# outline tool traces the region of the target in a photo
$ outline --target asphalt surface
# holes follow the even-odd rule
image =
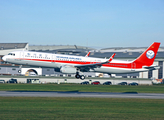
[[[70,91],[63,92],[55,91],[56,92],[52,91],[0,91],[0,96],[5,97],[78,97],[95,98],[136,98],[153,99],[164,99],[164,94],[147,93],[138,93],[134,92],[126,93],[117,93],[101,92],[86,92]]]

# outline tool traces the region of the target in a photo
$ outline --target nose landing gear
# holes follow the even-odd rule
[[[20,64],[19,68],[18,73],[21,73],[22,64],[21,66]]]

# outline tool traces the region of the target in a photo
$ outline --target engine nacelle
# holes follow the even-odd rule
[[[62,66],[60,70],[60,72],[67,74],[75,74],[76,72],[76,68],[69,66]]]

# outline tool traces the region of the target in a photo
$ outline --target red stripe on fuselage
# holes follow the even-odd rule
[[[81,61],[73,61],[59,60],[55,60],[47,59],[49,60],[45,59],[33,59],[21,58],[21,59],[22,61],[23,60],[29,61],[42,62],[50,62],[54,63],[52,62],[58,63],[73,64],[85,65],[86,64],[92,64],[101,63],[99,62],[95,62]],[[119,68],[134,69],[138,69],[142,68],[142,64],[136,64],[138,65],[134,64],[132,66],[132,63],[106,63],[108,64],[104,64],[101,66],[108,67],[114,67]],[[19,57],[15,59],[20,59]]]

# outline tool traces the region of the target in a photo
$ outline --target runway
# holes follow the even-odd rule
[[[70,91],[63,92],[55,91],[0,91],[0,96],[3,97],[78,97],[95,98],[136,98],[153,99],[164,99],[164,94],[147,93],[138,93],[134,92],[126,93],[117,93],[101,92],[86,92]]]

